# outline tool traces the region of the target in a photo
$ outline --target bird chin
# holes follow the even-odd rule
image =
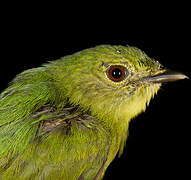
[[[143,85],[137,88],[134,91],[124,102],[123,105],[124,106],[120,108],[121,110],[120,115],[121,113],[122,118],[124,118],[129,121],[133,118],[140,114],[140,113],[145,111],[147,106],[149,105],[150,101],[157,93],[160,88],[161,84],[159,83],[154,83],[156,84],[150,83],[152,84]]]

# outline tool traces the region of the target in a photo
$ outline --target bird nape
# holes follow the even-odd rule
[[[123,151],[127,136],[128,126],[131,119],[145,110],[151,99],[157,92],[163,82],[173,81],[188,78],[183,74],[170,71],[166,69],[157,61],[149,57],[142,51],[136,47],[124,46],[120,46],[100,45],[93,48],[87,49],[45,64],[38,68],[30,69],[23,72],[16,76],[10,84],[0,95],[0,179],[5,180],[33,180],[45,180],[50,179],[63,180],[98,180],[102,179],[107,168],[118,153],[120,156]]]

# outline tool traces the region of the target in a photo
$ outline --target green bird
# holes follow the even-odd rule
[[[163,82],[173,81],[188,78],[184,74],[170,71],[166,69],[157,61],[149,57],[142,51],[136,47],[126,46],[122,46],[101,45],[93,48],[90,48],[45,64],[40,67],[27,70],[16,76],[7,88],[0,95],[0,180],[98,180],[102,179],[107,168],[117,154],[121,156],[127,138],[129,122],[134,117],[145,110],[151,99],[157,92]]]

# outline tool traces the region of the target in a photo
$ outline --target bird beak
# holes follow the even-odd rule
[[[182,73],[178,72],[176,72],[166,69],[168,70],[162,70],[155,73],[151,76],[150,76],[145,79],[147,82],[154,83],[162,83],[175,81],[183,79],[190,79],[187,76]]]

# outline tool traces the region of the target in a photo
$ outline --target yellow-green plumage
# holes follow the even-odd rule
[[[8,88],[3,91],[0,96],[0,179],[5,180],[21,180],[25,179],[46,180],[52,179],[73,180],[97,180],[102,179],[107,168],[118,152],[121,155],[127,137],[128,125],[131,119],[144,111],[150,100],[159,90],[162,80],[157,81],[151,81],[149,77],[155,77],[165,71],[161,65],[156,61],[150,58],[142,51],[134,47],[102,45],[94,48],[84,50],[74,54],[46,64],[39,68],[30,69],[16,76]],[[109,69],[113,67],[118,70],[111,71],[113,76],[117,77],[115,73],[123,74],[125,68],[124,79],[116,82],[109,77],[111,75]]]

